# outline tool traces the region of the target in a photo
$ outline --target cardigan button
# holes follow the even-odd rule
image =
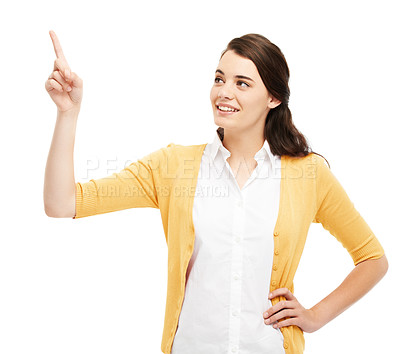
[[[275,265],[273,265],[273,269],[275,272],[278,268],[278,267],[275,263]]]
[[[276,249],[274,252],[275,255],[278,255],[279,254],[279,250]]]
[[[277,283],[274,279],[271,284],[273,284],[271,285],[275,287]]]
[[[278,236],[279,234],[278,230],[277,232],[276,230],[274,233],[274,236]]]
[[[287,342],[286,343],[285,341],[283,345],[285,349],[288,349],[289,346]]]

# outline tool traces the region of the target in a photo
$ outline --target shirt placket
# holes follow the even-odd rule
[[[243,244],[244,230],[245,212],[243,196],[240,190],[238,195],[233,197],[234,198],[232,227],[232,259],[230,277],[231,281],[230,302],[229,336],[229,352],[234,353],[239,353],[240,324],[241,314],[241,293],[243,270]]]

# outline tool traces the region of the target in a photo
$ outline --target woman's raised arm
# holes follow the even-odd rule
[[[49,77],[45,83],[46,90],[57,107],[57,117],[55,127],[47,161],[45,172],[44,187],[44,206],[46,215],[53,217],[73,217],[75,214],[75,190],[74,167],[73,157],[76,126],[82,98],[83,90],[83,81],[76,73],[72,72],[67,62],[56,34],[52,31],[49,31],[52,40],[56,56],[53,70]]]

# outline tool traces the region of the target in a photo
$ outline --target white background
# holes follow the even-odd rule
[[[49,34],[51,28],[58,35],[70,66],[84,81],[84,94],[75,143],[75,180],[82,182],[105,176],[122,169],[126,164],[171,143],[187,145],[209,142],[216,130],[208,97],[220,54],[231,39],[249,33],[260,33],[279,46],[285,55],[291,71],[290,87],[292,92],[289,105],[296,126],[308,139],[313,149],[327,158],[335,174],[384,247],[389,261],[389,271],[380,283],[356,304],[317,332],[306,335],[306,354],[355,353],[392,353],[397,339],[399,259],[399,210],[399,65],[396,1],[229,1],[202,2],[174,1],[16,1],[0,7],[1,188],[0,267],[0,354],[40,353],[44,354],[159,353],[164,319],[167,273],[167,251],[159,210],[150,208],[132,209],[74,220],[46,217],[43,204],[44,172],[56,117],[56,107],[45,90],[44,83],[52,70],[55,55]],[[335,289],[354,267],[349,254],[321,225],[313,223],[295,279],[295,294],[304,307],[311,307]]]

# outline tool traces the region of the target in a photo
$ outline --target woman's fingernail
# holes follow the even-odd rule
[[[266,319],[264,322],[267,324],[271,323],[270,322],[270,319]]]
[[[68,92],[72,90],[73,89],[69,86],[68,85],[67,90]]]
[[[271,298],[272,297],[272,293],[271,292],[268,296],[268,298]]]

